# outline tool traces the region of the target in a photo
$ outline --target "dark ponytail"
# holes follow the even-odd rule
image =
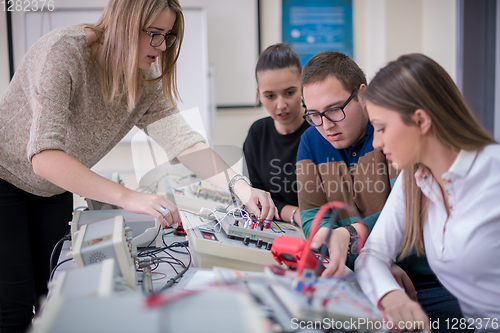
[[[256,79],[259,72],[270,70],[282,69],[286,68],[293,67],[297,68],[299,76],[302,70],[300,59],[293,49],[289,46],[283,43],[279,43],[270,46],[263,51],[260,55],[256,66],[255,73]]]

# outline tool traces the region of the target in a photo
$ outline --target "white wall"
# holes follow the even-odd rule
[[[8,49],[7,28],[7,16],[6,12],[1,11],[0,14],[0,97],[4,93],[7,87],[10,80],[9,63]]]
[[[386,0],[356,0],[353,2],[354,28],[354,59],[364,71],[369,80],[375,73],[386,61],[387,57],[387,53],[386,19]]]
[[[216,94],[216,104],[220,106],[253,105],[253,96],[251,92],[253,85],[253,74],[252,67],[258,59],[258,27],[257,0],[180,0],[180,4],[185,8],[193,6],[200,6],[206,9],[207,15],[208,55],[209,63],[215,67],[215,80],[217,85]]]
[[[380,67],[402,54],[410,52],[421,52],[428,55],[437,61],[456,79],[456,0],[354,0],[354,58],[370,79]],[[234,145],[241,146],[253,121],[267,115],[263,108],[225,109],[217,110],[217,124],[216,143],[222,145]],[[281,41],[281,0],[261,0],[261,49]],[[5,14],[0,14],[0,93],[4,91],[9,78]],[[114,151],[95,167],[101,170],[109,170],[122,167],[130,157],[127,151]],[[242,89],[255,96],[255,82],[253,75]],[[225,92],[220,85],[216,87],[218,94]],[[76,5],[83,0],[65,0]],[[86,0],[101,5],[104,0]],[[122,155],[125,162],[116,164]],[[128,172],[122,169],[122,173]],[[220,28],[229,29],[225,26]]]
[[[380,68],[390,61],[405,53],[418,52],[423,53],[431,57],[439,63],[446,69],[453,79],[456,79],[456,24],[456,0],[353,0],[354,21],[354,58],[370,80]],[[216,136],[218,144],[242,144],[246,136],[249,127],[254,120],[266,115],[266,111],[261,108],[218,110],[217,115],[217,132]],[[281,41],[281,17],[282,13],[281,0],[261,0],[261,49]]]
[[[457,51],[456,35],[457,25],[457,15],[456,0],[408,0],[404,1],[398,0],[354,0],[355,60],[365,72],[369,81],[375,75],[379,68],[403,54],[415,52],[426,54],[435,60],[446,69],[452,78],[456,81]]]
[[[421,52],[430,56],[440,63],[450,74],[455,80],[456,76],[456,0],[354,0],[354,58],[370,79],[378,69],[399,55],[410,52]],[[246,131],[253,121],[266,114],[261,108],[249,108],[245,109],[226,109],[217,111],[217,129],[216,140],[217,144],[242,143],[246,135]],[[281,41],[281,0],[261,0],[260,16],[261,24],[261,49]],[[5,15],[0,15],[0,62],[0,93],[4,91],[9,78],[6,31],[6,20]],[[253,76],[248,78],[247,84],[238,88],[254,95],[255,83]],[[225,90],[219,83],[216,89],[218,95],[223,94]],[[106,0],[88,0],[97,5],[101,5]],[[81,0],[66,0],[67,3],[74,3],[76,7]],[[189,0],[186,4],[195,1]],[[227,29],[227,25],[221,28]],[[224,124],[234,124],[228,126]]]
[[[437,61],[450,75],[456,81],[457,75],[457,0],[442,0],[438,1],[432,0],[423,0],[422,15],[422,52]]]

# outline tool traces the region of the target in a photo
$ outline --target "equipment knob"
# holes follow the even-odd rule
[[[263,243],[262,239],[258,239],[256,243],[256,247],[261,248],[263,244]]]
[[[249,237],[247,236],[245,236],[243,240],[243,244],[246,245],[248,245],[250,241]]]
[[[266,250],[271,250],[272,244],[272,242],[268,242],[266,245]]]

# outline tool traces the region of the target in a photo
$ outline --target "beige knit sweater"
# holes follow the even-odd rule
[[[105,103],[101,92],[100,69],[98,64],[91,54],[83,27],[68,27],[55,30],[43,37],[30,48],[18,68],[7,90],[0,100],[0,177],[21,189],[36,195],[48,197],[65,191],[32,172],[31,157],[45,149],[57,149],[65,152],[90,168],[111,150],[129,131],[135,125],[142,129],[164,148],[171,162],[176,162],[176,156],[185,149],[203,140],[202,136],[191,129],[180,113],[165,100],[160,84],[143,89],[142,93],[135,109],[129,113],[125,97],[121,102],[111,105]]]

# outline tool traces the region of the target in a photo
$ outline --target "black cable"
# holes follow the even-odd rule
[[[69,240],[71,239],[71,235],[66,235],[58,241],[55,245],[51,253],[50,260],[50,270],[48,271],[52,272],[53,269],[57,262],[58,258],[55,258],[55,253],[58,252],[60,253],[61,249],[62,249],[63,243],[65,240]]]
[[[189,253],[189,256],[190,260],[188,265],[179,273],[174,277],[167,281],[167,283],[160,289],[160,293],[161,292],[173,286],[185,273],[189,268],[191,265],[192,261],[192,257],[188,247],[186,244],[186,248]]]
[[[51,272],[49,280],[50,282],[53,278],[54,274],[58,267],[67,262],[73,260],[71,259],[66,259],[60,262],[55,266]]]
[[[138,257],[139,256],[145,251],[148,250],[150,246],[153,242],[158,236],[161,230],[161,225],[160,225],[157,232],[155,236],[150,242],[142,251],[138,253]]]
[[[181,260],[174,257],[170,254],[168,252],[164,252],[171,257],[169,258],[173,260],[182,267],[184,268],[186,267],[184,263]],[[177,270],[172,266],[172,267],[177,274],[178,274]]]
[[[192,264],[192,256],[189,250],[188,245],[189,245],[188,241],[179,242],[175,242],[169,245],[166,244],[163,238],[163,243],[165,246],[159,249],[157,248],[149,248],[149,246],[152,242],[138,254],[138,257],[143,257],[147,256],[155,258],[151,261],[150,265],[161,263],[169,264],[176,274],[177,275],[167,281],[167,283],[161,288],[160,292],[169,288],[175,284],[182,277]],[[169,250],[178,253],[185,254],[189,255],[189,264],[186,266],[182,260],[176,258],[166,251]],[[187,253],[179,251],[174,250],[175,247],[183,247],[187,249]],[[161,252],[163,252],[169,257],[156,257],[156,253],[157,254]],[[183,270],[179,272],[174,265],[182,266]],[[155,238],[157,237],[162,227],[160,227],[157,234]],[[155,269],[158,267],[156,265]]]
[[[186,252],[184,252],[172,249],[168,249],[171,251],[179,254],[188,255],[188,253]]]

